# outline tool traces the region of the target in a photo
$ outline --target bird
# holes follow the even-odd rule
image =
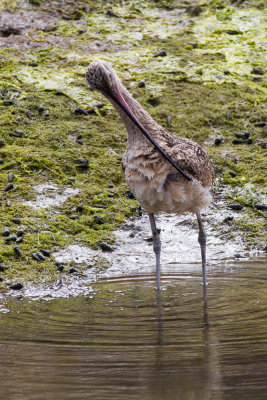
[[[206,256],[206,236],[200,211],[211,203],[212,197],[210,190],[214,182],[214,171],[211,160],[205,150],[196,142],[178,135],[173,135],[155,121],[136,99],[131,95],[117,75],[112,66],[106,61],[98,60],[91,63],[86,72],[86,79],[90,90],[96,90],[106,97],[115,108],[124,124],[128,135],[128,139],[125,153],[122,159],[122,165],[126,181],[134,195],[142,207],[148,214],[152,233],[153,245],[156,261],[156,288],[160,291],[160,265],[161,247],[160,230],[157,229],[155,215],[162,213],[173,213],[178,215],[189,212],[196,214],[199,229],[198,240],[201,249],[203,293],[205,302],[207,301]]]

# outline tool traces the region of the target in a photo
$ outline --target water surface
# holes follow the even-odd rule
[[[1,358],[0,365],[1,399],[35,400],[40,399],[141,399],[145,400],[200,399],[266,399],[267,393],[267,279],[266,258],[255,261],[239,261],[228,263],[221,262],[209,272],[208,298],[209,302],[208,314],[209,326],[205,325],[200,271],[188,274],[188,269],[163,276],[160,300],[154,286],[154,274],[103,278],[92,287],[92,293],[86,296],[48,301],[35,301],[19,298],[2,301],[0,319],[0,338]]]

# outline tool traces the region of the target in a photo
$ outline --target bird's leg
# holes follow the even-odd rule
[[[202,265],[203,285],[203,290],[204,302],[206,305],[207,301],[207,295],[206,291],[207,286],[206,277],[206,234],[204,230],[203,224],[200,213],[199,212],[195,215],[197,215],[198,224],[199,228],[199,233],[198,240],[201,247]]]
[[[156,226],[155,218],[153,213],[151,213],[150,215],[149,213],[149,218],[152,232],[153,242],[153,249],[156,256],[156,273],[157,285],[157,289],[160,289],[160,259],[161,247],[160,234]]]

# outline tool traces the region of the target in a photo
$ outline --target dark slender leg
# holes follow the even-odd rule
[[[156,227],[156,224],[154,214],[149,214],[149,218],[152,232],[153,242],[153,249],[156,256],[156,273],[157,285],[157,289],[160,289],[160,257],[161,247],[160,236],[159,232]]]
[[[202,265],[203,285],[203,292],[204,302],[205,308],[207,305],[207,291],[206,272],[206,234],[204,230],[203,223],[201,218],[200,213],[196,213],[197,217],[199,229],[199,233],[198,240],[201,247]]]

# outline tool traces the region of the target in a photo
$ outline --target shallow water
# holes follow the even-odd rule
[[[48,301],[35,301],[21,298],[2,300],[2,313],[0,317],[0,338],[1,358],[0,365],[1,399],[35,400],[40,399],[160,399],[266,399],[267,389],[267,278],[266,257],[255,261],[218,262],[216,268],[209,272],[208,301],[208,327],[204,320],[200,272],[189,271],[186,266],[177,273],[163,274],[161,296],[160,300],[154,287],[155,282],[153,274],[103,278],[92,286],[92,292],[86,296]]]

